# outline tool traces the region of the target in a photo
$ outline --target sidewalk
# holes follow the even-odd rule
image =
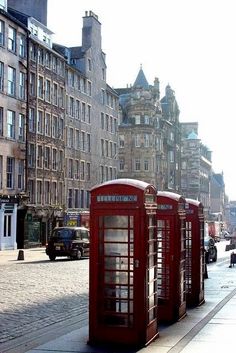
[[[148,346],[138,351],[144,353],[164,353],[168,352],[175,353],[181,352],[188,353],[197,353],[222,352],[227,349],[231,351],[235,344],[236,316],[236,267],[229,268],[229,256],[224,260],[219,259],[216,264],[210,264],[208,267],[208,279],[205,280],[205,303],[202,305],[193,309],[188,309],[186,317],[180,321],[172,325],[159,327],[159,337]],[[88,322],[80,326],[74,325],[71,332],[66,334],[57,331],[58,338],[54,339],[55,335],[50,338],[39,341],[36,332],[33,339],[23,344],[17,349],[9,351],[16,353],[22,352],[29,353],[110,353],[117,353],[119,352],[115,347],[109,351],[100,348],[92,347],[87,344],[88,338]],[[45,248],[35,248],[33,249],[24,249],[24,262],[45,261],[49,261],[45,253]],[[0,252],[0,265],[9,265],[13,263],[20,262],[17,258],[19,250],[10,250]]]
[[[48,257],[45,252],[45,247],[40,247],[36,248],[24,249],[23,248],[24,262],[28,262],[39,261],[48,260]],[[20,261],[22,260],[18,260],[19,252],[20,251],[22,251],[18,249],[16,250],[4,250],[0,251],[0,265],[7,264],[11,264],[11,263]]]
[[[190,353],[207,353],[212,352],[216,353],[226,351],[231,351],[235,344],[236,314],[236,268],[229,268],[229,264],[228,259],[218,264],[219,271],[215,270],[211,272],[211,266],[209,266],[208,271],[209,278],[205,280],[205,304],[187,311],[187,316],[177,323],[164,327],[159,328],[160,337],[146,347],[139,350],[138,352],[149,353],[164,353],[168,352],[175,353],[179,352]],[[58,338],[26,352],[27,353],[47,353],[51,352],[56,353],[106,353],[104,352],[115,353],[120,351],[115,348],[109,350],[101,349],[87,345],[88,335],[88,325]]]

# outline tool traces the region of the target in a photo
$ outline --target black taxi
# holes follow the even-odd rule
[[[53,261],[58,257],[66,256],[72,259],[80,259],[83,257],[89,256],[89,246],[90,242],[89,235],[89,229],[82,227],[71,227],[65,226],[63,227],[58,227],[54,228],[46,246],[46,253],[51,261]]]

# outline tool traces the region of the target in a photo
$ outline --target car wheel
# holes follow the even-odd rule
[[[56,257],[54,254],[50,254],[49,257],[50,261],[55,261]]]
[[[209,256],[209,252],[206,252],[205,255],[205,263],[208,264],[209,264],[210,260]]]
[[[80,260],[82,257],[82,253],[80,249],[78,249],[75,257],[76,260]]]
[[[218,250],[214,249],[214,255],[212,259],[213,262],[216,262],[217,260],[217,251]]]

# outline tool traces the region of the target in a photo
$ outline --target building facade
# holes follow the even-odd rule
[[[0,141],[3,153],[0,157],[0,168],[2,179],[1,194],[12,200],[18,200],[13,204],[14,223],[5,222],[3,213],[11,206],[2,201],[0,226],[4,229],[10,224],[5,233],[13,235],[14,241],[8,244],[10,248],[20,248],[45,244],[53,226],[65,224],[76,225],[81,224],[81,213],[88,211],[90,201],[89,190],[94,185],[117,177],[118,155],[117,151],[118,133],[118,95],[106,82],[106,64],[105,55],[101,48],[101,25],[96,15],[91,11],[86,13],[83,19],[82,46],[70,48],[52,43],[52,33],[41,20],[46,23],[40,14],[45,5],[43,0],[41,11],[39,1],[34,10],[23,1],[16,2],[12,1],[10,7],[1,10],[0,35],[1,64],[0,79],[0,93],[1,97],[0,110],[1,133],[3,137]],[[20,206],[18,197],[22,200]]]
[[[123,89],[116,89],[119,96],[121,111],[120,115],[119,134],[119,177],[128,177],[143,180],[156,186],[158,190],[167,190],[175,192],[179,190],[180,180],[180,140],[179,117],[179,111],[174,92],[169,85],[166,88],[166,95],[160,100],[159,80],[155,78],[153,87],[148,83],[141,67],[133,86]]]
[[[186,197],[194,199],[200,201],[204,206],[204,212],[206,217],[208,218],[210,210],[210,182],[212,173],[212,169],[211,152],[201,141],[198,137],[197,132],[198,127],[197,123],[190,123],[190,125],[187,123],[181,123],[182,127],[181,166],[181,194]],[[193,130],[190,132],[191,127]]]
[[[17,210],[21,210],[21,202],[24,198],[25,194],[25,167],[26,145],[26,138],[25,123],[27,111],[27,92],[26,88],[27,70],[27,43],[28,31],[26,27],[5,11],[6,7],[0,7],[0,208],[0,250],[17,247]]]

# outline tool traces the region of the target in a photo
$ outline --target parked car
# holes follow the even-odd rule
[[[81,259],[82,257],[89,256],[89,247],[90,243],[89,234],[89,229],[82,227],[70,227],[64,226],[66,227],[58,227],[54,228],[46,246],[46,253],[51,261],[53,261],[58,257],[67,256],[73,259]]]
[[[216,247],[214,239],[210,236],[208,235],[204,237],[204,241],[205,255],[205,261],[207,265],[208,263],[209,265],[210,261],[216,262],[217,260],[217,247]]]

